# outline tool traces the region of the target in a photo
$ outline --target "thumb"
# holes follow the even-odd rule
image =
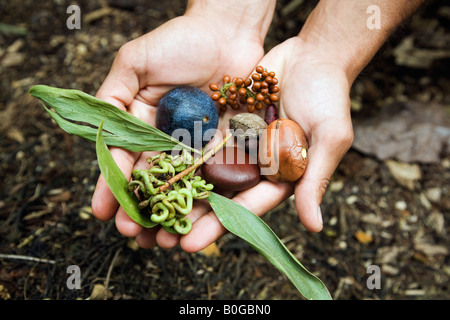
[[[324,194],[328,186],[330,180],[339,163],[352,144],[353,138],[353,133],[351,123],[346,130],[340,130],[339,133],[325,129],[324,134],[318,134],[314,135],[308,152],[308,165],[304,175],[297,183],[294,190],[296,208],[300,219],[302,223],[309,231],[316,232],[321,231],[323,226],[322,217],[320,206]],[[343,127],[324,123],[320,127],[328,128]],[[317,128],[318,132],[321,129]]]
[[[132,68],[127,63],[126,54],[125,45],[119,51],[114,61],[110,71],[97,93],[96,97],[111,104],[125,112],[133,100],[134,96],[139,88],[137,77]],[[94,216],[102,220],[107,220],[113,217],[119,206],[119,204],[110,190],[103,176],[100,174],[92,200],[92,209]],[[126,177],[130,176],[138,153],[132,153],[122,149],[113,147],[109,149],[115,161]]]
[[[122,110],[126,110],[126,106],[130,105],[139,90],[139,79],[132,64],[133,59],[130,59],[130,44],[128,43],[121,47],[114,60],[109,73],[97,92],[96,97],[107,102],[108,102]]]

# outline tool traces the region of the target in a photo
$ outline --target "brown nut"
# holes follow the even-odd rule
[[[207,182],[214,184],[215,188],[231,191],[241,191],[249,189],[257,184],[261,180],[260,171],[256,160],[250,156],[242,149],[234,146],[235,147],[224,147],[206,162],[202,165],[201,170],[204,177]]]
[[[268,180],[275,182],[293,182],[298,180],[303,174],[307,165],[307,153],[308,143],[304,132],[300,125],[293,121],[288,119],[278,119],[269,124],[265,131],[260,138],[258,163],[261,169],[261,174],[265,175]]]

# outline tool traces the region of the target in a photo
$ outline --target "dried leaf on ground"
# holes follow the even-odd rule
[[[412,164],[400,162],[392,160],[387,160],[385,163],[396,182],[410,190],[414,190],[416,181],[420,180],[422,176],[420,168],[417,164]]]
[[[437,163],[450,154],[450,111],[442,105],[436,104],[426,104],[409,101],[401,104],[395,103],[384,108],[377,117],[362,121],[355,121],[354,126],[355,136],[353,148],[363,153],[376,156],[379,160],[394,159],[406,162]]]

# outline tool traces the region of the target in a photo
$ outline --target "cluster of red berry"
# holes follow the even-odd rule
[[[279,92],[278,81],[273,71],[269,72],[261,66],[257,66],[254,73],[249,78],[245,79],[235,77],[232,79],[227,75],[222,78],[224,83],[222,87],[215,83],[211,83],[209,87],[213,92],[211,95],[212,100],[217,101],[222,112],[225,111],[228,105],[232,108],[236,110],[240,108],[240,105],[246,105],[249,112],[262,109],[264,104],[268,106],[280,100],[277,94]]]

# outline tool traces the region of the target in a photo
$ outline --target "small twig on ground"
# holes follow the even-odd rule
[[[0,259],[8,259],[23,260],[37,262],[44,263],[55,264],[56,262],[57,261],[53,260],[28,256],[20,255],[10,254],[0,254]]]
[[[105,281],[105,283],[104,288],[105,286],[104,295],[104,300],[107,300],[108,293],[108,289],[110,277],[115,264],[117,258],[122,249],[121,246],[116,252],[113,258],[109,267]]]
[[[184,177],[191,172],[195,170],[208,160],[210,158],[216,154],[226,143],[232,136],[232,134],[228,133],[226,137],[217,145],[211,150],[195,161],[194,164],[170,179],[163,185],[159,187],[159,192],[162,192],[168,188],[176,182]]]

